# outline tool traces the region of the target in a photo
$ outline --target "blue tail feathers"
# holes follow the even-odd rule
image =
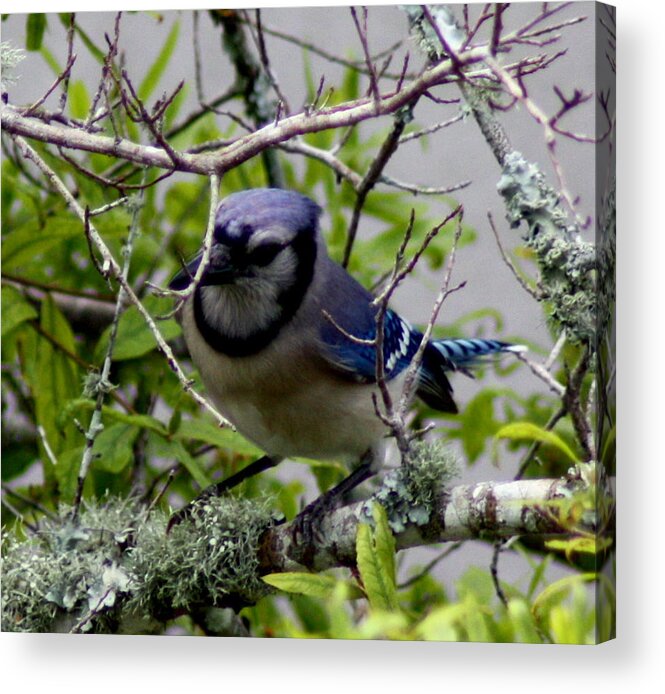
[[[424,353],[417,394],[429,406],[440,411],[454,413],[458,411],[452,396],[452,389],[445,372],[459,370],[470,375],[469,369],[481,363],[488,357],[502,353],[521,353],[527,350],[524,345],[516,345],[496,340],[472,338],[473,339],[443,339],[430,341]]]

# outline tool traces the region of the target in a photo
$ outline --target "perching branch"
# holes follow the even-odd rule
[[[115,632],[131,621],[132,633],[160,629],[170,619],[211,607],[240,607],[257,601],[272,590],[260,579],[264,574],[304,570],[295,558],[303,555],[303,539],[294,523],[277,525],[264,504],[227,497],[207,501],[190,522],[180,524],[165,534],[167,515],[156,509],[147,512],[129,501],[114,500],[99,508],[88,502],[82,510],[80,527],[74,528],[63,519],[42,521],[43,527],[29,543],[10,540],[5,552],[3,574],[3,626],[18,631],[68,631]],[[437,478],[400,469],[389,475],[373,499],[329,512],[321,519],[321,532],[312,534],[307,552],[313,570],[356,566],[356,536],[360,522],[371,522],[373,501],[383,504],[398,550],[438,543],[482,538],[535,537],[593,533],[600,522],[591,503],[580,516],[580,494],[590,490],[585,468],[574,470],[565,478],[465,485],[447,488]]]

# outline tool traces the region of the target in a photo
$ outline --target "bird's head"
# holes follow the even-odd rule
[[[318,246],[318,218],[321,210],[314,202],[299,193],[278,189],[253,189],[230,195],[221,202],[216,213],[214,235],[209,261],[195,293],[195,305],[199,314],[196,319],[209,342],[213,331],[222,338],[254,340],[255,345],[260,335],[275,332],[293,316],[299,306],[312,279]],[[170,282],[170,289],[182,290],[192,282],[204,255],[201,251]]]

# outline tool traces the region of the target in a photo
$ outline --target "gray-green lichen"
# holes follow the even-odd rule
[[[506,156],[502,175],[497,187],[505,202],[509,222],[515,227],[525,221],[527,228],[524,238],[526,245],[534,251],[541,271],[540,288],[542,299],[550,304],[550,317],[567,331],[569,339],[580,342],[590,343],[595,338],[597,310],[596,279],[596,254],[594,245],[583,241],[574,225],[568,225],[557,194],[545,181],[544,175],[536,165],[525,160],[519,152],[513,151]]]
[[[131,598],[130,605],[158,617],[164,606],[181,611],[188,611],[196,607],[220,605],[229,594],[241,597],[246,603],[253,603],[268,593],[268,587],[258,576],[258,546],[262,533],[275,522],[267,503],[254,500],[245,500],[229,496],[211,499],[200,505],[190,520],[173,526],[166,540],[164,523],[153,524],[142,533],[131,553],[132,568],[136,575],[141,577],[141,585]]]
[[[440,39],[423,11],[423,5],[407,5],[400,7],[408,17],[411,32],[418,38],[420,49],[433,60],[439,58],[444,54]],[[448,7],[441,5],[429,5],[429,11],[446,43],[452,50],[459,50],[463,45],[466,37],[463,31],[457,24],[455,17]]]
[[[257,550],[261,535],[274,522],[267,502],[224,497],[210,500],[198,508],[192,519],[175,526],[167,536],[166,531],[167,515],[157,509],[149,513],[135,501],[109,499],[98,506],[84,505],[76,523],[72,523],[70,509],[62,508],[57,519],[44,521],[36,534],[25,541],[11,533],[5,534],[2,550],[2,626],[5,631],[45,632],[53,631],[120,632],[127,623],[149,625],[172,618],[182,611],[221,604],[228,595],[241,602],[253,603],[269,590],[258,576]]]
[[[613,178],[601,202],[601,216],[597,241],[598,289],[598,334],[603,335],[612,327],[616,293],[616,282],[615,278],[616,264],[616,182]]]
[[[4,92],[7,86],[17,82],[17,77],[13,74],[15,68],[25,57],[25,50],[15,47],[9,42],[0,42],[0,89]]]
[[[409,525],[425,526],[430,522],[443,486],[458,474],[459,469],[457,460],[441,441],[431,443],[427,442],[414,442],[409,457],[400,467],[386,475],[381,487],[371,498],[382,505],[386,511],[391,529],[396,533],[402,532]],[[371,501],[361,507],[362,519],[372,521]]]

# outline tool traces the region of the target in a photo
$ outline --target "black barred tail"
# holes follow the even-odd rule
[[[424,353],[417,394],[428,406],[444,412],[457,413],[457,407],[452,397],[452,388],[445,372],[458,370],[470,375],[469,369],[483,362],[488,357],[502,353],[522,353],[528,349],[523,345],[516,345],[496,340],[474,339],[446,339],[430,341]]]

